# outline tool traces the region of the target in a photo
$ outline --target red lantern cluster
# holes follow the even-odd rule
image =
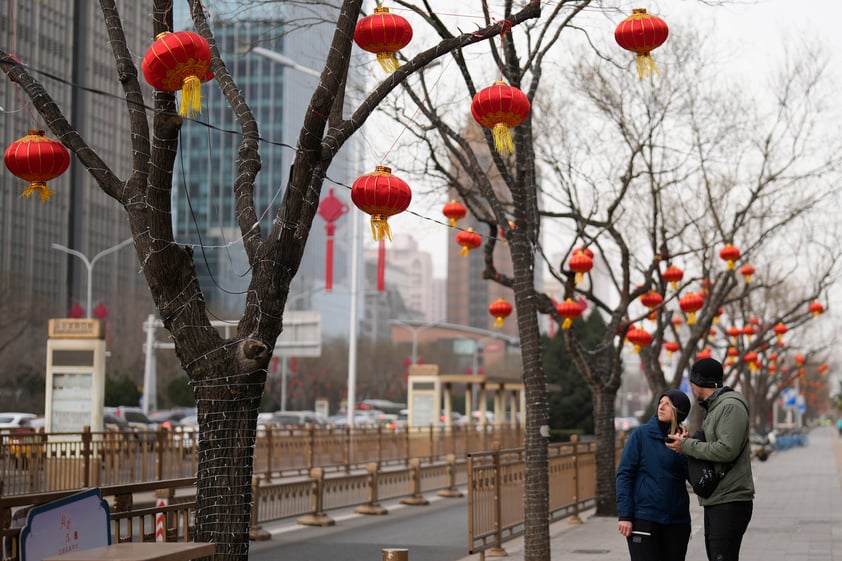
[[[376,6],[373,14],[358,20],[354,34],[354,41],[362,49],[376,54],[378,62],[386,72],[391,73],[400,67],[394,53],[408,45],[413,35],[412,27],[406,19],[399,15],[391,14],[387,7]]]
[[[632,15],[623,20],[615,29],[615,40],[623,48],[636,54],[637,67],[639,79],[652,74],[660,74],[651,56],[650,52],[664,43],[668,37],[669,31],[666,22],[661,18],[648,14],[645,9],[633,9]]]
[[[213,74],[209,71],[211,56],[209,44],[202,36],[190,31],[160,33],[144,56],[142,62],[142,72],[147,82],[157,90],[171,92],[182,90],[181,106],[179,110],[180,115],[187,116],[201,112],[201,97],[200,84],[213,78]]]
[[[5,150],[4,161],[6,166],[13,175],[30,182],[28,187],[21,193],[21,197],[28,198],[37,191],[41,200],[46,202],[54,193],[47,187],[46,182],[59,176],[67,170],[70,160],[68,151],[59,141],[48,138],[43,130],[29,130],[26,136],[15,141]]]
[[[451,227],[455,227],[458,221],[466,216],[467,212],[467,208],[463,205],[455,200],[451,200],[450,202],[445,204],[442,210],[442,212],[448,220]]]
[[[494,325],[494,327],[502,327],[504,323],[504,319],[510,315],[513,309],[512,305],[502,298],[499,298],[489,306],[488,310],[491,315],[496,318]]]
[[[530,102],[522,91],[503,82],[499,81],[477,93],[472,100],[471,111],[474,118],[480,125],[493,131],[496,151],[503,155],[514,153],[514,146],[509,130],[519,125],[528,117],[530,109]]]
[[[474,232],[473,228],[468,228],[468,230],[458,232],[456,236],[456,241],[462,248],[459,254],[466,257],[471,250],[479,248],[482,244],[482,237],[478,234]]]
[[[564,319],[562,325],[562,329],[569,329],[574,319],[582,315],[584,310],[580,304],[569,298],[555,307],[557,311]]]
[[[388,217],[404,211],[408,208],[412,196],[411,189],[405,181],[391,174],[391,169],[384,166],[377,166],[374,172],[362,176],[356,179],[352,185],[351,196],[352,202],[361,210],[371,215],[371,228],[374,240],[379,241],[385,237],[391,240],[391,232],[387,221]]]

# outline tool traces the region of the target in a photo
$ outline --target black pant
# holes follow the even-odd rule
[[[704,507],[705,544],[707,555],[709,561],[738,561],[742,538],[752,517],[753,504],[750,500],[741,502],[734,502]]]
[[[631,561],[683,561],[686,555],[691,528],[689,524],[664,525],[649,521],[637,519],[633,523],[632,535],[627,540]]]

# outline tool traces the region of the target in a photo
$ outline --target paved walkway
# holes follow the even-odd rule
[[[810,433],[808,446],[773,453],[766,462],[753,461],[756,494],[752,521],[744,538],[740,561],[842,561],[842,443],[835,427],[817,427]],[[555,561],[627,561],[629,557],[625,539],[618,533],[616,518],[594,517],[588,512],[580,525],[572,525],[566,520],[555,523],[551,528],[551,558]],[[692,534],[687,557],[688,561],[706,561],[703,531],[703,514],[695,497],[691,497]],[[504,561],[519,561],[523,559],[522,538],[504,543],[504,548],[508,554]],[[473,555],[463,561],[478,560],[480,555]]]

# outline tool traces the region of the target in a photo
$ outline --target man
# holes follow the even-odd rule
[[[691,368],[690,379],[693,394],[706,413],[702,425],[705,441],[690,437],[686,433],[669,435],[673,439],[665,444],[672,450],[690,457],[716,462],[718,472],[728,471],[709,498],[699,498],[699,503],[704,509],[705,546],[709,561],[738,561],[741,542],[752,515],[754,491],[749,440],[749,416],[747,399],[731,388],[723,385],[723,369],[721,363],[711,358],[705,358],[694,363]]]

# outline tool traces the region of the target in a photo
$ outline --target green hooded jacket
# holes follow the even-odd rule
[[[755,492],[751,466],[751,453],[749,441],[749,418],[747,401],[741,394],[726,386],[718,390],[700,404],[707,412],[701,425],[705,436],[705,442],[692,438],[685,438],[681,444],[681,452],[687,456],[714,462],[718,472],[722,472],[733,462],[734,464],[719,483],[711,496],[707,498],[699,498],[699,503],[702,507],[732,502],[753,500]]]

